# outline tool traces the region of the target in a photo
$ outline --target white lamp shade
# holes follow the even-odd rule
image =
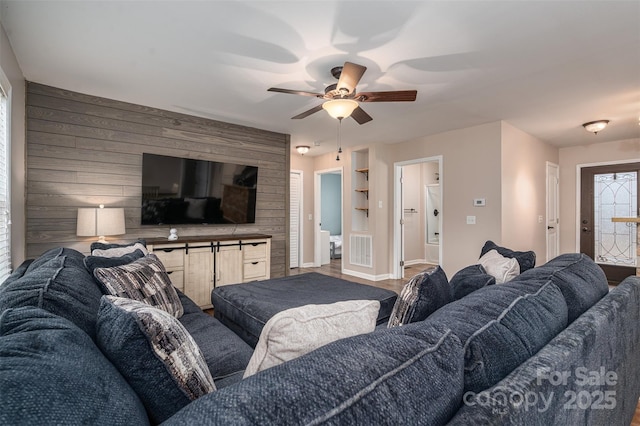
[[[103,237],[109,235],[120,235],[126,233],[125,225],[124,212],[123,208],[78,208],[77,230],[76,234],[79,236],[98,236]]]
[[[326,110],[332,118],[340,119],[349,117],[354,110],[359,107],[358,102],[350,99],[335,99],[327,101],[322,104],[322,108]]]

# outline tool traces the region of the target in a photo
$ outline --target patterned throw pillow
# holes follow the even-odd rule
[[[137,250],[119,257],[92,256],[90,255],[85,257],[83,261],[86,268],[93,276],[93,271],[97,268],[104,268],[124,265],[130,263],[143,257],[146,255],[141,249],[135,249]]]
[[[120,257],[138,250],[142,251],[144,255],[148,255],[148,251],[144,245],[140,243],[136,243],[132,245],[102,249],[95,248],[91,252],[91,256],[112,257]]]
[[[157,308],[162,309],[180,319],[184,311],[178,296],[163,265],[156,255],[150,254],[131,263],[124,265],[106,268],[95,268],[94,276],[105,288],[108,294],[115,296],[129,298],[143,302]]]
[[[389,328],[423,320],[441,307],[449,303],[453,300],[452,290],[445,273],[441,267],[437,266],[426,270],[412,277],[402,290],[394,305],[388,324]]]
[[[192,337],[179,321],[164,311],[134,300],[103,295],[98,313],[97,326],[97,342],[101,350],[118,369],[138,395],[147,409],[152,420],[156,423],[162,422],[193,400],[216,390],[213,380],[202,353]]]
[[[338,302],[331,304],[307,305],[282,311],[273,316],[263,327],[258,343],[245,371],[244,378],[266,369],[296,358],[332,342],[340,339],[374,331],[380,306],[380,302],[376,300],[351,300]]]

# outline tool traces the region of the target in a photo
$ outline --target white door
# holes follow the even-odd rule
[[[290,254],[290,268],[295,268],[300,267],[301,259],[300,260],[301,244],[301,227],[302,191],[302,172],[292,171],[290,174]]]
[[[546,213],[547,218],[546,223],[547,261],[556,257],[559,253],[559,165],[547,162],[547,170],[546,175],[547,185],[546,202],[547,206]]]

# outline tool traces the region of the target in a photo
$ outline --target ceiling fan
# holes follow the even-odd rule
[[[305,91],[285,89],[272,87],[267,91],[315,97],[326,100],[323,103],[291,118],[294,119],[302,119],[325,108],[331,116],[340,120],[350,116],[361,125],[373,120],[359,105],[360,102],[405,102],[416,101],[417,90],[370,92],[356,92],[356,86],[362,77],[367,68],[364,66],[345,61],[344,65],[332,68],[331,73],[339,82],[330,85],[325,88],[324,94]]]

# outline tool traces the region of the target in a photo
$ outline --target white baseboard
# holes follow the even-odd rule
[[[390,274],[373,275],[351,270],[343,269],[342,273],[344,274],[372,281],[379,281],[392,278]]]
[[[312,262],[308,263],[305,263],[300,267],[305,268],[310,268],[314,267],[314,263]]]
[[[415,259],[413,260],[405,261],[404,264],[406,266],[410,266],[418,264],[422,264],[429,263],[426,259]]]

